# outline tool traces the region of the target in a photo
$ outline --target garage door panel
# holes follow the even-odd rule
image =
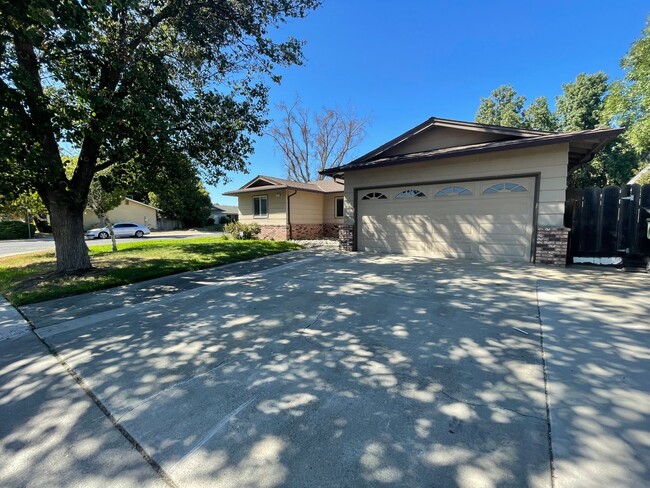
[[[445,257],[464,257],[494,260],[507,260],[528,261],[530,254],[532,233],[534,178],[498,179],[483,182],[472,187],[475,191],[472,195],[435,196],[430,190],[427,197],[400,200],[362,201],[359,206],[359,249],[381,252],[416,254]],[[482,191],[496,184],[496,188],[504,188],[503,182],[518,183],[528,191],[491,193],[483,195]],[[394,190],[380,188],[375,191],[390,195],[394,195]],[[461,184],[457,186],[471,186],[475,183]]]
[[[478,253],[481,255],[490,255],[508,257],[526,257],[526,252],[521,243],[509,245],[505,244],[478,244]]]

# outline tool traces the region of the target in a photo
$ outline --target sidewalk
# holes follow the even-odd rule
[[[0,296],[0,420],[0,487],[58,486],[63,487],[80,486],[89,487],[120,486],[165,486],[154,470],[117,429],[33,333],[17,311]]]

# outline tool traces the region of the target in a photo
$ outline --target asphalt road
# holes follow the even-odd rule
[[[0,241],[0,257],[32,252],[48,250],[54,250],[54,242],[52,238],[44,239],[19,240],[5,241]],[[184,231],[176,231],[172,232],[157,232],[139,239],[133,238],[124,238],[118,239],[118,243],[131,242],[140,242],[146,240],[183,239],[205,236],[223,235],[222,233],[214,232]],[[88,246],[103,245],[110,243],[110,240],[95,239],[86,241]]]

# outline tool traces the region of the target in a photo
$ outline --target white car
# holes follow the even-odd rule
[[[140,238],[151,233],[150,229],[146,226],[133,223],[117,223],[113,225],[113,230],[116,237],[133,237]],[[97,228],[86,231],[85,236],[86,238],[99,239],[106,239],[110,237],[110,233],[108,227],[101,228]]]

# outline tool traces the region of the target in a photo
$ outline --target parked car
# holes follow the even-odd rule
[[[150,229],[146,226],[133,223],[117,223],[113,225],[113,230],[116,237],[134,237],[139,238],[151,233]],[[101,228],[97,228],[86,231],[85,236],[86,238],[99,239],[105,239],[110,237],[110,232],[108,227]]]

